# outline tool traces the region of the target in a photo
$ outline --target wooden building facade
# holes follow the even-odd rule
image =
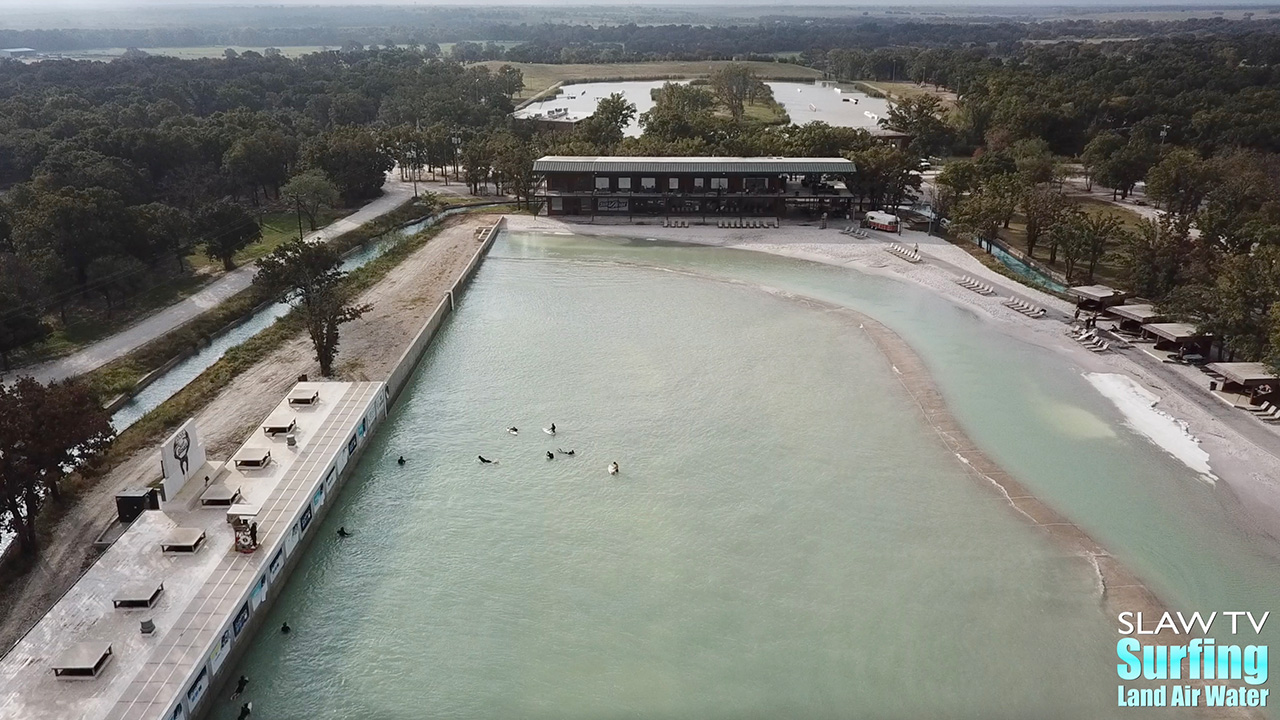
[[[728,216],[818,217],[825,213],[831,217],[844,216],[852,209],[853,197],[847,189],[857,171],[853,162],[843,158],[632,157],[548,156],[535,161],[534,168],[537,184],[534,195],[549,215],[622,215],[632,217],[679,215]]]

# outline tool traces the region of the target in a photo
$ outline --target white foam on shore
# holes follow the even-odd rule
[[[1085,373],[1086,379],[1103,395],[1112,401],[1125,417],[1128,425],[1210,482],[1218,480],[1210,468],[1208,452],[1200,447],[1200,440],[1190,433],[1187,423],[1155,408],[1160,398],[1126,375],[1107,373]]]

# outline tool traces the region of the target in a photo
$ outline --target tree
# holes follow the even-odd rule
[[[942,152],[948,149],[954,140],[954,133],[942,118],[944,113],[941,102],[937,96],[930,94],[922,94],[905,98],[890,107],[886,117],[879,121],[881,126],[898,130],[912,135],[909,149],[918,156],[927,156]]]
[[[186,212],[173,206],[156,202],[129,208],[134,216],[135,227],[146,245],[155,251],[156,257],[166,252],[172,255],[180,273],[186,270],[183,261],[190,248],[192,240],[192,219]]]
[[[974,240],[991,240],[996,237],[1001,226],[1005,212],[1005,204],[998,195],[979,192],[956,201],[952,214],[952,229],[959,234]]]
[[[1033,185],[1047,183],[1053,180],[1056,166],[1052,153],[1047,142],[1039,138],[1019,140],[1011,147],[1010,152],[1014,159],[1015,167],[1026,183]]]
[[[394,162],[386,153],[377,135],[370,131],[356,127],[340,127],[315,139],[307,148],[305,155],[307,166],[323,171],[337,186],[345,202],[350,205],[375,197],[379,194],[386,178],[386,173],[394,167]]]
[[[1092,282],[1098,265],[1106,255],[1112,245],[1123,241],[1127,234],[1119,217],[1112,213],[1094,213],[1085,215],[1082,226],[1084,242],[1084,259],[1087,264],[1086,282]]]
[[[876,143],[865,149],[846,154],[848,158],[854,162],[857,169],[854,188],[859,197],[859,206],[865,198],[873,209],[885,207],[892,209],[915,198],[915,193],[920,188],[922,179],[919,173],[920,159],[914,154],[883,143]]]
[[[1034,251],[1043,232],[1061,220],[1068,209],[1068,201],[1061,192],[1044,186],[1033,186],[1022,193],[1020,203],[1025,220],[1025,242],[1028,256],[1034,257]],[[1051,251],[1050,263],[1056,259]]]
[[[340,268],[340,256],[328,245],[309,243],[295,240],[280,246],[258,261],[258,271],[253,282],[295,308],[301,315],[313,343],[322,376],[330,377],[333,373],[333,364],[339,345],[339,326],[362,316],[372,306],[351,304],[342,285],[347,273]]]
[[[538,156],[533,147],[531,142],[525,141],[509,133],[502,133],[491,140],[491,153],[494,158],[494,168],[499,181],[500,189],[504,189],[516,198],[517,206],[523,201],[527,208],[535,185],[535,177],[533,171],[533,165]]]
[[[42,320],[41,305],[42,298],[34,271],[14,253],[0,252],[0,370],[10,371],[10,354],[15,350],[44,338],[50,333]]]
[[[1149,220],[1143,221],[1136,232],[1124,236],[1121,257],[1124,283],[1138,295],[1162,302],[1177,288],[1191,284],[1197,278],[1192,268],[1195,244],[1190,235],[1189,222],[1172,215],[1166,215],[1157,221]]]
[[[43,385],[28,376],[8,385],[0,384],[0,517],[4,527],[12,532],[23,556],[33,557],[37,550],[37,520],[45,501],[63,502],[61,483],[71,473],[92,469],[109,448],[115,437],[109,414],[84,385],[73,380]]]
[[[227,272],[235,268],[234,259],[236,253],[261,239],[261,229],[254,216],[240,206],[226,200],[222,200],[206,206],[197,213],[195,226],[205,247],[207,256],[213,260],[220,260]]]
[[[733,119],[740,119],[744,113],[744,105],[754,83],[759,81],[746,65],[738,63],[730,63],[720,67],[710,75],[708,82],[712,92],[728,111]]]
[[[1049,239],[1062,260],[1065,279],[1068,284],[1072,282],[1077,264],[1087,255],[1087,241],[1086,232],[1083,226],[1086,219],[1085,213],[1077,209],[1073,208],[1064,211],[1063,215],[1056,224],[1049,228]]]
[[[1116,151],[1097,168],[1096,179],[1105,186],[1113,189],[1113,198],[1117,192],[1126,199],[1137,183],[1143,179],[1156,160],[1157,148],[1144,140],[1132,138]]]
[[[1201,319],[1199,329],[1218,338],[1228,350],[1247,359],[1263,359],[1269,354],[1272,331],[1270,314],[1280,301],[1280,247],[1267,246],[1250,255],[1237,255],[1224,258],[1211,287],[1204,297],[1204,304],[1199,310]]]
[[[298,208],[308,219],[310,230],[315,231],[320,210],[324,207],[336,207],[340,201],[340,194],[337,187],[321,171],[311,170],[292,177],[281,189],[281,194]]]
[[[1097,135],[1087,144],[1081,156],[1081,163],[1085,172],[1086,190],[1091,191],[1093,183],[1106,165],[1125,143],[1124,138],[1113,132],[1104,132]]]
[[[636,106],[626,100],[622,93],[614,93],[599,100],[595,112],[589,117],[578,123],[576,129],[582,139],[603,149],[612,148],[623,139],[625,130],[636,115]]]
[[[1165,154],[1164,158],[1149,170],[1146,177],[1146,194],[1170,212],[1187,217],[1196,211],[1217,180],[1217,174],[1213,165],[1199,156],[1195,151],[1185,148],[1174,148]]]

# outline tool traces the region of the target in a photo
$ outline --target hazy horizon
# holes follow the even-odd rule
[[[311,7],[375,6],[470,7],[480,4],[491,6],[556,6],[577,5],[611,7],[616,5],[600,0],[472,0],[465,3],[454,0],[274,0],[267,2],[255,2],[250,0],[86,0],[1,0],[0,7],[6,10],[53,12],[72,10],[122,10],[160,7],[175,11],[184,7]],[[1264,0],[1235,0],[1219,2],[1202,0],[1126,0],[1120,3],[1109,0],[986,0],[971,3],[930,0],[897,0],[892,3],[871,1],[827,0],[809,0],[780,8],[775,0],[700,0],[690,3],[679,0],[645,0],[628,6],[633,7],[673,5],[689,8],[756,6],[776,6],[780,15],[790,7],[811,7],[815,6],[881,8],[891,9],[902,6],[955,9],[978,9],[990,7],[1027,7],[1044,8],[1109,7],[1115,10],[1170,7],[1187,8],[1228,8],[1276,6],[1280,3]]]

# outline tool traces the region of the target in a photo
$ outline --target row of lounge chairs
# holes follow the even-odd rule
[[[1110,343],[1103,340],[1097,333],[1095,328],[1081,329],[1079,331],[1073,330],[1069,331],[1071,337],[1081,343],[1085,348],[1095,352],[1107,352],[1110,348]]]
[[[664,218],[662,222],[662,227],[667,228],[667,227],[674,228],[688,228],[689,226],[688,221],[683,219],[666,219]]]
[[[1020,300],[1015,297],[1011,297],[1003,303],[1003,304],[1031,318],[1039,318],[1045,314],[1045,309]]]
[[[977,280],[967,275],[963,276],[955,281],[962,286],[981,295],[991,295],[995,294],[995,288],[991,285]]]
[[[886,250],[912,263],[919,263],[922,259],[918,251],[914,249],[906,247],[897,243],[893,243],[885,247]]]
[[[870,237],[868,233],[855,225],[848,225],[839,232],[853,237],[865,239]]]
[[[779,221],[775,219],[771,220],[753,219],[724,219],[718,220],[718,227],[732,229],[776,229],[780,227]]]
[[[1280,424],[1280,405],[1269,402],[1263,402],[1261,406],[1248,408],[1250,412],[1254,413],[1256,417],[1265,422],[1273,424]]]

